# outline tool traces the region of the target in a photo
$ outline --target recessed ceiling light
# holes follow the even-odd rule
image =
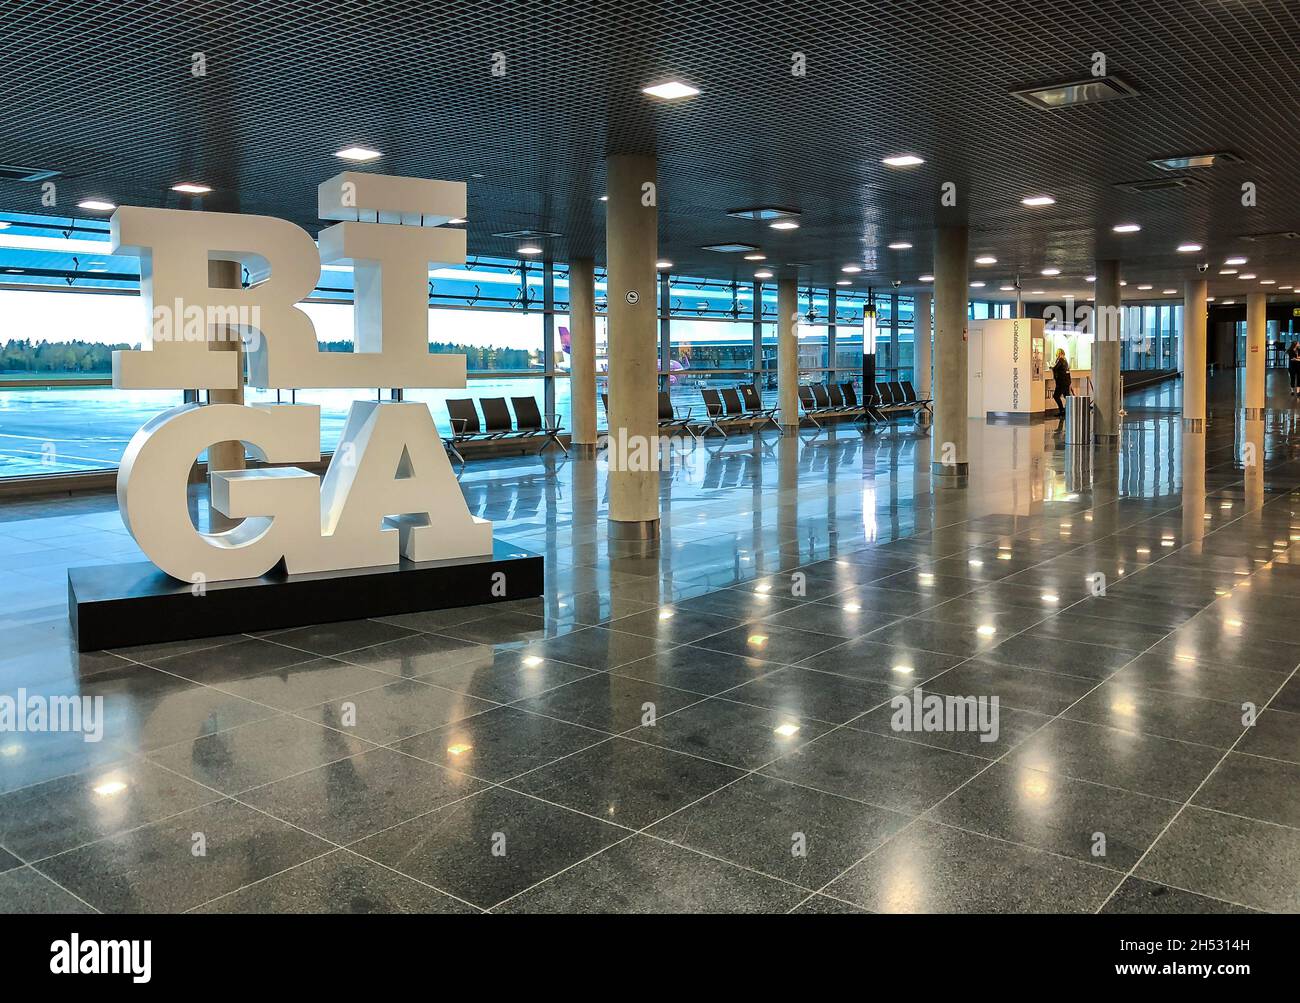
[[[194,195],[205,194],[211,192],[212,187],[195,183],[185,182],[172,186],[171,190],[177,192]]]
[[[661,260],[656,262],[656,269],[668,269],[672,267],[673,263],[667,260]]]
[[[1213,296],[1207,296],[1206,298],[1207,302],[1214,302],[1217,298]]]
[[[1235,305],[1236,301],[1231,299],[1224,301],[1223,305]]]
[[[1179,245],[1176,249],[1179,253],[1194,253],[1202,250],[1202,245],[1195,243],[1184,243]]]
[[[769,279],[773,277],[773,273],[768,270],[759,270],[754,273],[754,277],[760,279]]]
[[[768,206],[761,206],[757,207],[728,210],[725,214],[737,218],[764,221],[798,217],[801,213],[791,209]]]
[[[1045,290],[1031,290],[1030,295],[1045,295]]]
[[[911,249],[913,245],[908,242],[898,241],[900,242],[889,243],[888,248],[892,250],[902,250]]]
[[[722,243],[710,245],[704,245],[701,249],[725,253],[757,252],[758,248],[754,245],[744,243],[733,242],[729,243]]]
[[[852,281],[847,279],[836,280],[836,285],[841,286],[847,286],[852,284]]]
[[[383,155],[378,151],[359,146],[351,146],[336,152],[335,156],[344,159],[356,162],[365,162],[378,158]]]
[[[1150,284],[1142,284],[1137,287],[1139,291],[1148,291],[1153,289],[1153,286]]]
[[[523,245],[518,248],[518,253],[526,255],[532,255],[541,253],[542,249],[541,247],[535,245],[527,244],[528,245]]]
[[[986,284],[982,281],[974,281],[970,283],[970,288],[983,288]]]
[[[608,195],[603,195],[599,197],[599,201],[604,202],[608,202]]]
[[[766,260],[766,256],[761,253],[752,253],[744,255],[744,260],[751,261],[761,261]]]
[[[1024,205],[1032,207],[1046,206],[1055,204],[1056,200],[1051,195],[1039,195],[1026,197],[1021,200]]]
[[[1090,275],[1086,277],[1085,281],[1089,283],[1095,283],[1096,279],[1096,275]]]
[[[1225,259],[1224,265],[1234,266],[1245,265],[1249,260],[1245,257],[1236,256]]]
[[[1238,280],[1252,280],[1258,277],[1255,273],[1245,273],[1238,275]]]
[[[1223,163],[1235,161],[1239,159],[1233,154],[1225,152],[1206,153],[1185,155],[1148,160],[1151,165],[1166,171],[1174,171],[1192,168],[1202,168],[1216,166]]]
[[[771,228],[779,230],[793,230],[799,228],[799,223],[789,219],[781,219],[769,224]]]
[[[1220,270],[1218,274],[1223,275],[1234,275],[1238,274],[1238,269],[1234,268],[1226,268]]]
[[[111,211],[116,208],[116,204],[104,200],[94,199],[86,199],[77,203],[78,208],[94,211]]]
[[[1112,231],[1116,233],[1133,233],[1141,230],[1141,225],[1134,223],[1125,223],[1112,226]]]
[[[981,265],[991,265],[997,263],[997,258],[990,255],[982,255],[975,258],[975,263]]]
[[[452,218],[447,221],[449,225],[458,225],[467,223],[467,219],[458,217],[456,218]]]
[[[1289,285],[1280,285],[1278,290],[1292,290],[1294,286],[1287,284]]]
[[[1166,289],[1162,291],[1162,295],[1175,295],[1178,291],[1175,289]]]
[[[934,281],[934,276],[931,274],[920,275],[918,281],[925,283],[930,283]]]
[[[921,157],[911,154],[902,154],[883,158],[882,163],[888,166],[895,167],[908,167],[921,165],[925,162]]]
[[[1043,86],[1013,91],[1012,95],[1039,109],[1051,110],[1134,96],[1138,93],[1132,86],[1115,76],[1101,76],[1066,82],[1062,84]]]
[[[690,97],[700,94],[699,89],[678,81],[666,81],[666,82],[642,88],[642,93],[664,100],[676,100]]]
[[[1260,284],[1265,285],[1272,285],[1276,284],[1276,280],[1260,280]]]
[[[841,271],[845,273],[855,274],[861,272],[862,270],[860,266],[852,265],[847,265],[842,267]]]
[[[1014,285],[1003,285],[999,287],[1000,291],[1008,292],[1010,291],[1014,291],[1015,287]]]
[[[1128,285],[1127,281],[1125,280],[1121,280],[1119,284],[1122,288]]]
[[[1060,275],[1060,268],[1049,267],[1041,270],[1040,275],[1047,277],[1052,277]]]

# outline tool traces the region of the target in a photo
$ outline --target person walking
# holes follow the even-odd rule
[[[1300,395],[1300,342],[1292,342],[1288,351],[1288,363],[1290,392],[1292,396]]]
[[[1064,349],[1058,349],[1056,358],[1051,368],[1055,381],[1055,389],[1053,395],[1053,399],[1058,406],[1058,417],[1064,417],[1065,411],[1063,397],[1069,395],[1071,390],[1071,377],[1068,363]]]

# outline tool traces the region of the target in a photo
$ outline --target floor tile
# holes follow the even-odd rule
[[[286,714],[245,725],[190,742],[162,748],[147,754],[151,761],[224,794],[235,794],[363,751],[371,745],[351,736]]]
[[[29,862],[221,799],[221,794],[138,757],[120,764],[56,779],[0,796],[0,845]]]
[[[1096,686],[1096,681],[1016,666],[999,664],[977,657],[924,682],[923,689],[928,692],[958,696],[997,696],[1001,706],[1049,715],[1060,713]]]
[[[766,776],[753,773],[650,827],[651,834],[816,891],[906,824],[908,816]]]
[[[1076,641],[1063,641],[1030,634],[1022,634],[1007,640],[984,652],[983,656],[987,661],[1096,680],[1105,679],[1134,659],[1135,651]]]
[[[451,897],[346,850],[336,850],[209,902],[195,911],[200,913],[287,914],[473,914],[479,911]]]
[[[525,655],[553,659],[597,671],[605,671],[669,649],[673,646],[671,642],[596,626],[584,629],[528,645],[524,650]]]
[[[923,650],[878,642],[872,636],[852,640],[803,660],[799,664],[804,667],[884,684],[910,686],[923,682],[963,662],[963,656]]]
[[[1194,805],[1300,829],[1300,765],[1230,752],[1192,799]]]
[[[501,911],[515,913],[718,913],[725,914],[786,912],[801,900],[807,892],[762,875],[644,836],[635,836],[508,902]]]
[[[497,705],[491,702],[412,680],[402,680],[296,712],[299,716],[327,727],[344,731],[376,744],[388,744],[482,712]]]
[[[1210,774],[1222,755],[1222,750],[1093,724],[1060,719],[1049,724],[1030,738],[1007,758],[1008,765],[1046,771],[1153,796],[1185,801]]]
[[[32,868],[25,867],[0,873],[0,914],[54,915],[59,914],[92,914],[95,910],[75,896]]]
[[[792,915],[844,915],[848,914],[867,915],[867,911],[851,904],[820,894],[811,896],[791,912]]]
[[[396,743],[393,748],[412,756],[492,782],[505,781],[607,739],[607,734],[510,707],[499,707]]]
[[[1253,726],[1249,728],[1237,748],[1239,752],[1300,764],[1300,715],[1269,709],[1258,716]]]
[[[459,664],[477,657],[484,651],[484,647],[476,642],[439,634],[411,634],[394,640],[342,653],[340,659],[351,664],[359,665],[394,676],[412,678],[430,673],[438,669]]]
[[[485,785],[476,779],[388,749],[373,749],[241,794],[240,800],[336,844],[348,843],[410,819],[481,790]]]
[[[231,680],[311,660],[314,655],[310,652],[275,644],[268,640],[256,638],[246,638],[235,642],[156,658],[147,664],[175,675],[198,682],[210,684]]]
[[[990,760],[999,758],[1018,746],[1051,720],[1049,716],[999,705],[996,731],[983,732],[970,730],[904,731],[895,728],[894,724],[899,708],[887,704],[847,723],[849,728],[898,738]]]
[[[493,788],[360,841],[351,848],[358,853],[482,908],[489,908],[629,835],[631,831],[539,800],[499,788]]]
[[[897,691],[884,685],[798,667],[781,667],[723,694],[723,699],[766,707],[797,719],[812,718],[831,724],[841,724],[891,698]]]
[[[674,606],[662,606],[606,622],[604,626],[614,630],[658,639],[668,644],[680,644],[699,639],[738,625],[739,621],[735,618]]]
[[[319,658],[278,669],[213,685],[221,691],[280,710],[296,710],[389,684],[393,681],[392,675],[329,658]]]
[[[1136,876],[1265,911],[1294,913],[1300,911],[1300,830],[1188,806],[1184,809],[1138,867]]]
[[[639,727],[648,720],[660,718],[701,699],[701,695],[608,673],[600,673],[549,691],[541,696],[521,701],[516,705],[519,709],[556,718],[570,723],[611,733],[616,733]]]
[[[797,719],[778,711],[714,698],[698,703],[659,719],[654,726],[644,726],[631,733],[631,737],[743,769],[755,769],[828,731],[831,726],[808,719]]]
[[[1132,868],[1180,806],[1175,803],[1044,772],[997,764],[954,793],[934,810],[934,820],[1120,871]]]
[[[1197,743],[1225,750],[1233,745],[1244,729],[1241,706],[1162,690],[1148,689],[1117,678],[1105,682],[1064,712],[1068,718],[1145,734]]]
[[[484,646],[470,658],[453,665],[443,667],[417,677],[420,681],[499,703],[508,703],[539,695],[549,690],[591,675],[592,671],[552,659],[526,655],[520,651]]]
[[[786,626],[777,626],[756,620],[692,642],[693,646],[745,657],[750,657],[781,664],[792,664],[843,642],[843,638]]]
[[[921,819],[899,833],[825,889],[831,895],[856,902],[875,913],[1059,913],[1096,911],[1116,883],[1115,873],[1039,850],[1014,845]]]
[[[886,736],[846,729],[842,729],[823,736],[764,768],[763,774],[913,815],[929,808],[988,765],[986,761]]]
[[[581,751],[510,781],[508,787],[631,828],[642,828],[745,775],[740,770],[652,745],[616,738]]]
[[[412,634],[412,630],[374,620],[354,620],[296,628],[263,636],[265,640],[278,644],[307,651],[315,655],[330,656],[398,639]]]
[[[1128,876],[1100,912],[1103,914],[1190,915],[1203,914],[1246,914],[1253,910],[1154,882]]]
[[[329,844],[253,809],[227,800],[192,810],[47,859],[39,864],[39,870],[100,911],[127,913],[167,913],[183,911],[330,850]]]
[[[622,665],[611,671],[616,675],[637,679],[647,683],[663,685],[704,695],[713,695],[742,685],[779,667],[759,659],[728,654],[691,646],[679,646],[664,652]]]

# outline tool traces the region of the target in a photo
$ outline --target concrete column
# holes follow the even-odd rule
[[[658,372],[657,275],[657,207],[644,186],[656,184],[656,158],[642,155],[612,155],[607,158],[607,227],[606,242],[608,309],[609,403],[609,531],[612,539],[653,539],[659,536],[659,487],[657,409]]]
[[[1203,279],[1187,280],[1185,288],[1183,327],[1181,341],[1182,390],[1184,431],[1202,431],[1206,415],[1207,349],[1207,303],[1208,281]]]
[[[799,377],[798,368],[797,278],[780,278],[777,287],[777,343],[779,421],[783,434],[797,434],[800,422],[798,394]]]
[[[1092,379],[1094,391],[1095,417],[1094,431],[1098,441],[1116,441],[1120,433],[1122,401],[1120,381],[1122,338],[1122,315],[1118,260],[1098,260],[1095,264],[1096,281],[1094,286],[1095,304],[1093,330]]]
[[[932,309],[932,293],[923,293],[916,296],[914,315],[914,335],[915,361],[918,397],[925,398],[931,397],[932,380],[931,369]]]
[[[1201,540],[1206,534],[1205,506],[1206,498],[1206,469],[1205,434],[1200,428],[1184,429],[1182,437],[1182,491],[1181,500],[1183,544]]]
[[[571,448],[577,456],[593,456],[596,448],[597,413],[594,263],[591,258],[571,260],[569,267],[569,321],[570,343]]]
[[[1267,348],[1266,341],[1266,316],[1267,296],[1263,293],[1248,293],[1247,298],[1245,380],[1243,405],[1246,419],[1262,418],[1265,405]]]
[[[968,265],[968,232],[966,226],[938,228],[935,235],[934,328],[934,422],[932,434],[932,474],[941,477],[964,477],[969,473],[968,450]]]
[[[1261,417],[1247,418],[1243,421],[1242,436],[1242,456],[1244,499],[1245,509],[1250,512],[1260,509],[1264,502],[1264,422]]]
[[[208,471],[225,471],[242,470],[246,468],[244,444],[237,440],[211,444],[208,451]],[[213,288],[236,289],[241,287],[241,267],[238,262],[222,260],[210,260],[208,266],[209,285]],[[238,371],[243,374],[243,347],[237,329],[218,327],[210,333],[209,351],[231,351],[239,353]],[[241,386],[230,390],[210,390],[207,399],[212,403],[243,404],[245,399],[241,376]],[[215,533],[232,528],[242,520],[232,520],[209,506],[209,529]]]

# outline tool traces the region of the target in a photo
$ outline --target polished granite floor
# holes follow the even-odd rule
[[[940,488],[929,476],[929,438],[909,425],[867,435],[846,427],[799,439],[741,436],[682,451],[662,480],[663,538],[657,556],[622,553],[606,540],[603,463],[535,457],[473,462],[462,482],[472,509],[494,521],[498,535],[546,555],[546,599],[76,656],[70,649],[64,604],[66,566],[139,557],[108,496],[0,504],[0,692],[104,696],[104,740],[65,733],[0,734],[0,911],[750,911],[777,912],[1104,911],[1300,911],[1300,560],[1300,409],[1273,373],[1266,420],[1247,423],[1235,409],[1232,376],[1215,379],[1208,432],[1182,435],[1176,381],[1134,393],[1119,447],[1066,448],[1058,424],[972,424],[970,484]],[[928,694],[999,698],[996,742],[967,729],[896,731],[891,699],[918,686]]]

